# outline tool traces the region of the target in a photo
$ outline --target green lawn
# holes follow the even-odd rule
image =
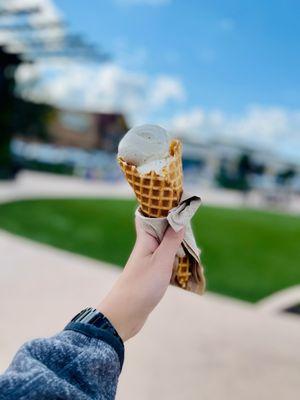
[[[296,217],[243,209],[236,210],[202,206],[194,219],[194,228],[197,240],[202,249],[202,259],[205,264],[209,290],[254,302],[276,291],[300,282],[300,218]],[[86,199],[60,199],[58,200],[33,200],[13,202],[0,205],[0,228],[25,237],[77,253],[123,266],[134,242],[133,214],[136,205],[134,201]]]

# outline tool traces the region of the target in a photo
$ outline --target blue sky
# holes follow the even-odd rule
[[[151,1],[101,0],[78,1],[71,0],[55,1],[75,30],[85,33],[87,37],[107,49],[117,61],[135,70],[142,70],[150,74],[164,73],[177,76],[181,79],[187,91],[186,107],[199,104],[206,108],[220,108],[228,112],[239,112],[250,104],[272,105],[296,108],[300,106],[300,81],[299,77],[300,57],[300,26],[299,22],[300,2],[292,0],[218,0],[188,0],[153,1],[154,5],[150,5]],[[128,60],[132,55],[133,61]]]
[[[65,18],[71,31],[81,33],[90,41],[97,44],[112,55],[112,61],[102,65],[47,63],[31,67],[43,78],[32,97],[49,100],[62,105],[99,111],[123,111],[131,124],[148,122],[159,123],[172,130],[199,139],[224,138],[275,150],[288,159],[300,159],[300,26],[298,19],[300,12],[300,2],[296,0],[103,0],[52,0],[57,10],[53,11],[50,0],[26,0],[27,2],[44,4],[46,18],[58,12]],[[26,80],[30,74],[26,69],[19,74],[20,82]]]

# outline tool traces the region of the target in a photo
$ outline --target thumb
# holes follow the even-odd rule
[[[158,246],[158,242],[154,236],[153,236],[144,229],[142,222],[140,218],[136,217],[135,220],[136,232],[137,236],[136,245],[137,245],[139,249],[141,249],[143,253],[147,254],[151,254],[156,250]]]
[[[179,247],[183,240],[185,232],[185,228],[182,228],[179,232],[175,232],[172,227],[168,227],[161,242],[159,246],[155,252],[156,257],[165,261],[170,261],[172,264],[175,257],[177,251]]]

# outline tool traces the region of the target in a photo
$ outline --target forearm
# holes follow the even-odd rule
[[[160,301],[164,294],[169,284],[172,272],[175,255],[184,235],[184,230],[176,232],[168,228],[160,245],[155,238],[143,230],[141,224],[137,220],[137,242],[123,272],[110,292],[99,304],[98,310],[105,315],[99,316],[99,312],[93,309],[85,310],[75,317],[76,322],[69,324],[66,330],[50,338],[34,340],[26,344],[19,350],[8,369],[0,378],[0,400],[39,400],[43,399],[60,400],[114,400],[119,375],[122,368],[124,353],[123,341],[132,337],[140,330],[148,316]]]
[[[26,400],[54,399],[75,400],[91,400],[114,399],[119,375],[121,371],[125,349],[115,341],[107,332],[92,326],[77,323],[69,326],[62,332],[52,337],[45,339],[36,339],[27,343],[20,348],[6,372],[0,376],[0,400],[15,400],[19,399]]]

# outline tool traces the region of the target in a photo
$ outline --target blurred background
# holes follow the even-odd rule
[[[300,285],[300,156],[299,3],[294,0],[252,1],[230,0],[102,0],[79,1],[63,0],[0,0],[0,242],[1,260],[0,315],[6,326],[0,334],[0,368],[4,369],[19,345],[32,337],[54,333],[81,307],[89,305],[106,292],[126,262],[134,241],[133,212],[137,205],[116,161],[118,143],[127,130],[137,124],[156,123],[183,142],[183,163],[186,188],[201,193],[203,205],[194,219],[194,231],[202,252],[209,292],[202,298],[171,287],[164,301],[136,341],[128,345],[128,360],[120,383],[119,398],[198,399],[299,398],[300,386],[297,375],[300,365],[299,341]],[[15,334],[17,322],[6,306],[11,304],[23,311],[24,329]]]

